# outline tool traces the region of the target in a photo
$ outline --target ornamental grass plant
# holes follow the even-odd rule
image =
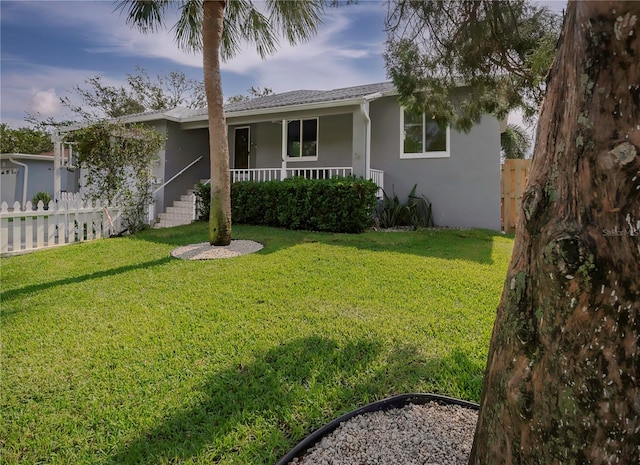
[[[128,237],[100,240],[1,260],[2,284],[0,442],[3,463],[10,464],[273,464],[306,435],[341,414],[378,399],[405,392],[434,392],[478,402],[492,325],[512,247],[512,239],[490,231],[428,230],[389,233],[372,231],[359,235],[288,231],[265,227],[234,226],[234,238],[263,242],[263,251],[235,258],[206,261],[183,261],[169,257],[175,246],[207,241],[207,224],[199,223],[176,228],[144,231]]]

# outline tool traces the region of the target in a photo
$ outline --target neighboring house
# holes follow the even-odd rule
[[[230,104],[225,107],[232,180],[267,180],[300,175],[317,178],[335,175],[352,174],[372,179],[391,196],[395,192],[404,203],[413,186],[417,184],[417,193],[423,194],[432,202],[435,225],[440,226],[500,229],[500,124],[496,118],[488,115],[466,135],[448,128],[440,129],[424,115],[412,115],[404,111],[398,103],[397,93],[391,83],[379,83],[325,91],[299,90]],[[166,134],[167,140],[153,173],[156,178],[154,218],[161,212],[169,211],[165,219],[178,210],[170,205],[188,203],[184,194],[199,180],[209,178],[208,120],[206,111],[177,108],[170,111],[133,115],[127,121],[145,123]],[[174,224],[163,220],[162,224]]]
[[[51,152],[37,155],[14,153],[0,154],[1,176],[1,187],[0,202],[6,202],[11,208],[16,200],[23,206],[27,201],[31,201],[37,192],[46,192],[54,197],[54,154]],[[63,179],[60,190],[67,192],[78,192],[78,173],[63,168]]]

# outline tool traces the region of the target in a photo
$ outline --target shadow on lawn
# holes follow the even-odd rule
[[[458,360],[450,368],[449,358],[436,361],[421,360],[416,349],[404,348],[388,356],[384,368],[373,370],[369,367],[381,356],[382,344],[369,341],[359,341],[340,346],[333,340],[320,337],[311,337],[296,340],[268,351],[250,365],[233,367],[217,373],[200,389],[202,401],[196,405],[171,415],[159,426],[125,445],[111,458],[109,463],[132,464],[176,463],[189,460],[197,456],[211,463],[227,460],[231,463],[250,459],[250,464],[274,464],[297,443],[314,430],[342,414],[376,400],[400,393],[405,386],[396,384],[401,380],[414,386],[421,380],[442,376],[443,370],[460,369],[464,371],[471,369],[481,374],[482,368],[472,363],[462,354],[455,354],[450,358]],[[315,415],[323,424],[304,424],[305,411],[323,412]],[[356,385],[349,381],[370,371],[370,376]],[[254,435],[253,423],[265,434]],[[236,456],[241,450],[245,457]]]
[[[0,302],[5,303],[18,297],[46,290],[57,286],[61,286],[71,284],[75,284],[128,272],[138,269],[144,269],[164,264],[172,260],[171,256],[151,261],[104,270],[93,273],[36,284],[26,286],[2,292],[0,298]],[[3,317],[19,311],[20,309],[3,311]]]
[[[472,261],[483,264],[493,264],[491,256],[494,237],[505,237],[498,231],[474,229],[465,230],[441,229],[395,232],[369,231],[361,234],[327,233],[294,230],[287,230],[262,226],[234,225],[233,238],[258,241],[265,246],[258,254],[267,255],[301,244],[318,243],[335,246],[350,247],[375,252],[391,252],[445,259],[456,259]],[[173,228],[148,230],[136,235],[136,239],[175,246],[179,246],[207,241],[207,223],[195,223],[190,225]]]

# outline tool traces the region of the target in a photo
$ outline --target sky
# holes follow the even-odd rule
[[[194,79],[202,80],[202,55],[180,52],[169,29],[149,35],[143,34],[127,25],[125,15],[115,10],[113,1],[62,1],[58,0],[20,1],[0,0],[0,121],[14,128],[29,126],[24,117],[31,115],[62,120],[70,114],[60,103],[60,97],[78,98],[72,89],[77,85],[85,87],[85,79],[100,75],[104,84],[116,86],[124,85],[127,73],[135,73],[136,65],[144,68],[150,76],[164,75],[177,70]],[[386,81],[387,77],[383,56],[386,34],[383,29],[387,2],[378,0],[359,0],[356,4],[328,9],[316,36],[308,42],[293,47],[283,40],[276,54],[264,60],[248,45],[236,57],[222,64],[222,81],[225,98],[238,94],[246,94],[250,87],[268,87],[276,93],[304,89],[330,89]],[[557,0],[539,2],[559,11],[567,2]],[[522,125],[522,118],[517,114],[510,116],[510,121]]]
[[[114,10],[113,1],[16,1],[0,0],[0,40],[1,50],[0,73],[0,121],[14,128],[26,126],[25,117],[29,114],[64,119],[66,109],[59,103],[60,97],[74,98],[73,88],[77,85],[83,86],[86,79],[98,75],[109,85],[124,85],[127,73],[135,73],[136,66],[141,66],[152,76],[178,70],[195,79],[202,80],[202,55],[179,51],[170,30],[145,35],[127,25],[124,14]],[[382,54],[386,37],[384,30],[386,3],[370,0],[360,0],[358,4],[328,9],[316,36],[308,42],[294,47],[283,41],[275,55],[263,60],[248,46],[234,58],[221,65],[224,97],[245,93],[252,86],[271,88],[275,93],[303,89],[330,89],[383,81],[387,80]]]

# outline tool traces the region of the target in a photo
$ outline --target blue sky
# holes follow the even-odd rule
[[[82,85],[87,78],[100,74],[106,84],[118,85],[123,83],[127,73],[134,73],[136,65],[143,67],[152,75],[178,70],[193,78],[202,79],[201,55],[181,52],[176,46],[170,31],[144,35],[126,25],[124,16],[114,10],[113,1],[14,1],[0,0],[1,66],[0,85],[1,89],[0,120],[14,127],[26,126],[24,119],[27,113],[64,118],[64,108],[59,103],[59,97],[75,95],[71,91],[75,85]],[[221,67],[224,93],[226,97],[247,91],[250,86],[269,87],[277,93],[299,89],[328,89],[384,81],[386,74],[382,54],[386,37],[384,31],[385,3],[371,0],[360,0],[359,4],[329,9],[316,37],[307,43],[293,47],[283,42],[277,54],[264,60],[248,47]]]
[[[19,1],[0,0],[0,38],[1,52],[0,75],[0,121],[16,128],[28,125],[24,120],[27,113],[64,120],[66,110],[59,103],[60,97],[75,97],[71,91],[75,85],[83,85],[87,78],[100,74],[107,85],[123,85],[127,73],[134,73],[136,66],[141,66],[152,76],[179,70],[191,78],[202,79],[202,54],[188,54],[179,50],[170,31],[145,35],[127,26],[123,15],[115,11],[113,1],[61,1],[57,0]],[[275,56],[263,60],[248,46],[233,59],[222,65],[222,78],[225,97],[246,92],[251,86],[268,87],[277,93],[300,89],[329,89],[383,81],[387,79],[382,54],[386,37],[384,30],[386,0],[359,0],[358,4],[329,9],[316,37],[309,42],[293,47],[284,42]],[[559,12],[567,4],[564,0],[539,1]],[[509,120],[521,124],[522,120],[516,113]]]

